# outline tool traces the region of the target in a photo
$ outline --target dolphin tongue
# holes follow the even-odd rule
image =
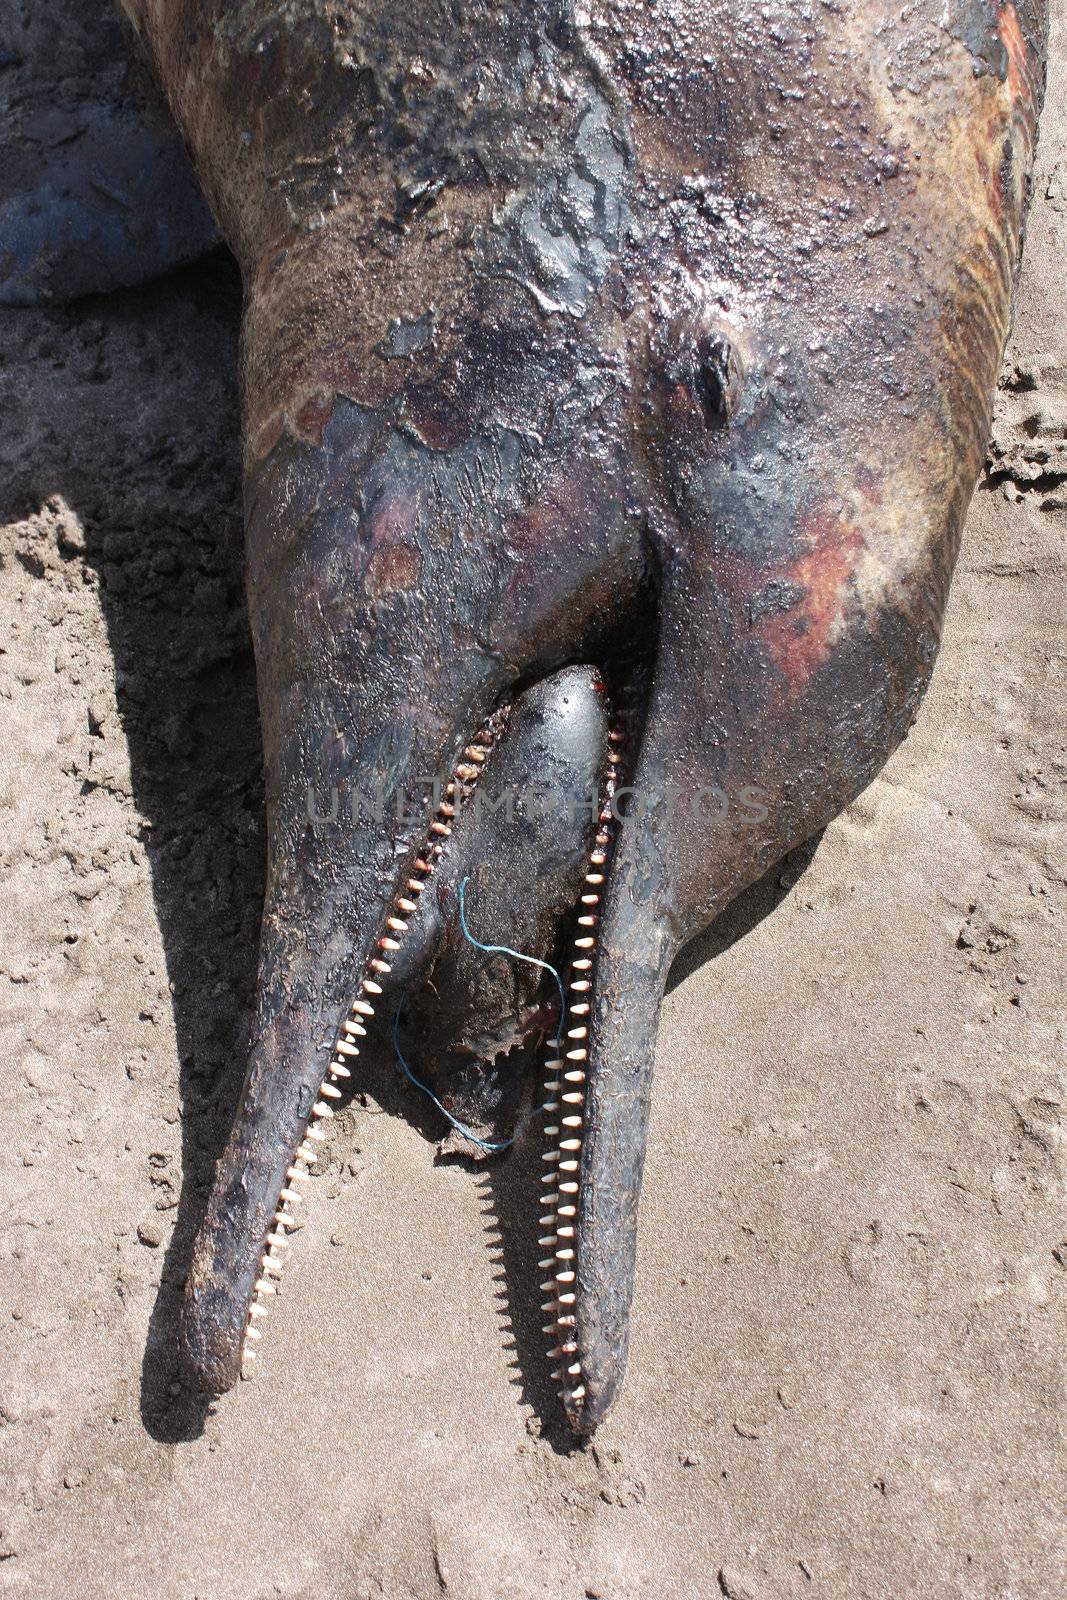
[[[420,906],[420,915],[394,966],[389,988],[406,991],[404,1033],[410,1056],[456,1122],[492,1146],[512,1138],[529,1077],[523,1070],[531,1048],[556,1031],[561,1007],[556,986],[542,965],[501,952],[504,946],[539,962],[551,959],[560,928],[575,910],[592,845],[607,748],[607,707],[599,675],[590,667],[573,667],[536,684],[517,700],[470,803],[457,816],[449,849]],[[454,1128],[449,1148],[486,1153]]]

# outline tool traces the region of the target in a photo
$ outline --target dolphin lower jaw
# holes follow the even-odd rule
[[[309,1179],[327,1136],[327,1126],[351,1081],[371,1019],[376,1015],[389,973],[446,851],[457,809],[470,800],[499,731],[499,724],[482,728],[463,752],[463,757],[444,789],[422,848],[390,904],[355,994],[337,1029],[327,1066],[301,1140],[293,1152],[260,1255],[260,1275],[255,1281],[239,1351],[244,1374],[259,1354],[255,1346],[262,1337],[262,1322],[268,1315],[290,1248],[288,1234],[299,1225],[298,1209],[305,1199],[299,1185]]]

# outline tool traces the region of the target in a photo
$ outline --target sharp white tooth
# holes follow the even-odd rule
[[[339,1061],[333,1061],[330,1066],[329,1071],[333,1077],[345,1080],[351,1080],[351,1071]],[[345,1054],[350,1054],[346,1050]]]
[[[559,1205],[556,1215],[566,1218],[571,1218],[575,1217],[577,1208],[573,1205],[569,1204]]]
[[[468,764],[461,764],[456,769],[458,777],[465,782],[472,780],[478,776],[478,768]]]
[[[548,1138],[559,1134],[559,1127],[554,1125],[549,1125],[544,1128],[544,1133]]]
[[[250,1317],[260,1319],[265,1317],[269,1314],[267,1308],[254,1303],[249,1309],[249,1313]]]
[[[432,871],[431,865],[424,858],[417,858],[414,864],[414,869],[421,872],[428,873]],[[418,885],[420,891],[422,886]]]
[[[581,1371],[581,1367],[580,1363],[576,1362],[567,1367],[567,1372],[569,1376],[575,1377],[580,1375]]]
[[[398,940],[385,936],[378,939],[378,946],[383,949],[392,952],[400,950],[401,946]]]
[[[555,1281],[558,1286],[566,1286],[575,1282],[576,1274],[572,1271],[561,1270],[557,1271]]]
[[[576,1303],[576,1294],[572,1291],[567,1291],[558,1295],[558,1299],[560,1306],[570,1306]]]
[[[588,956],[579,956],[577,960],[572,963],[575,972],[588,972],[593,964]]]
[[[575,1403],[584,1398],[586,1390],[584,1385],[577,1385],[569,1394],[567,1398],[570,1402]]]
[[[573,1226],[564,1224],[558,1227],[556,1236],[560,1239],[572,1240],[575,1235],[575,1230]]]
[[[365,1038],[368,1032],[362,1023],[349,1019],[344,1022],[343,1029],[344,1033],[349,1037],[354,1037]]]
[[[572,1015],[577,1016],[589,1016],[591,1009],[591,1004],[588,1002],[572,1003],[571,1010]],[[587,983],[586,988],[590,987]]]
[[[577,1194],[579,1191],[579,1185],[573,1181],[566,1181],[559,1184],[560,1193],[571,1194]],[[561,1206],[561,1215],[563,1209]]]
[[[312,1125],[306,1131],[306,1138],[325,1143],[327,1135],[322,1129]]]
[[[296,1154],[308,1163],[312,1164],[318,1160],[319,1152],[309,1147],[305,1140],[298,1148]]]
[[[556,1346],[555,1348],[551,1349],[547,1352],[547,1358],[550,1360],[554,1360],[560,1358],[564,1352],[562,1346]]]
[[[592,987],[591,981],[586,979],[572,981],[570,986],[572,991],[578,993],[584,993],[590,991]]]
[[[583,1119],[579,1114],[570,1114],[562,1119],[562,1125],[566,1128],[581,1128]]]
[[[386,920],[386,925],[393,931],[402,933],[408,931],[408,924],[403,920],[394,916],[389,916]]]
[[[598,873],[591,873],[586,875],[585,882],[591,886],[601,886],[605,881],[605,875]]]
[[[435,819],[431,826],[430,831],[440,836],[446,837],[450,836],[451,828],[447,824]]]
[[[284,1233],[276,1232],[272,1232],[267,1235],[268,1241],[276,1247],[288,1248],[288,1242]]]
[[[550,1372],[550,1378],[558,1382],[561,1378],[561,1370],[557,1368]]]
[[[409,899],[401,897],[396,902],[401,910],[410,915],[416,912],[417,908],[417,903]]]
[[[298,1192],[287,1187],[280,1190],[280,1198],[291,1204],[303,1204],[304,1197]]]
[[[246,1331],[246,1337],[258,1340],[262,1337],[261,1331],[253,1327],[248,1327]]]
[[[559,1101],[553,1101],[549,1102],[545,1102],[542,1108],[543,1112],[550,1114],[554,1114],[559,1108]]]
[[[539,1247],[547,1247],[553,1245],[557,1242],[557,1235],[553,1233],[539,1237],[538,1242]]]
[[[381,995],[383,992],[382,986],[374,980],[364,976],[361,986],[364,992],[370,993],[376,995]]]
[[[566,1173],[573,1173],[579,1171],[579,1163],[575,1160],[572,1159],[560,1162],[560,1171]]]
[[[547,1060],[544,1064],[546,1071],[551,1071],[558,1068],[562,1065],[562,1061],[557,1058]]]
[[[545,1153],[542,1157],[543,1164],[555,1164],[559,1159],[558,1151],[551,1151]]]
[[[586,1039],[588,1036],[588,1027],[583,1025],[569,1029],[567,1037],[571,1039]]]
[[[466,748],[465,753],[471,760],[479,764],[485,761],[488,751],[480,745],[472,744]]]
[[[585,927],[596,927],[597,919],[596,915],[587,914],[578,917],[578,925]]]
[[[258,1294],[265,1295],[276,1295],[277,1291],[276,1286],[267,1279],[259,1279],[256,1283],[255,1287]]]
[[[589,935],[575,941],[575,948],[584,949],[595,948],[597,941],[595,936]]]
[[[586,1079],[586,1074],[584,1070],[580,1068],[574,1068],[569,1070],[564,1076],[566,1082],[571,1083],[583,1083]]]
[[[389,963],[377,957],[371,959],[370,966],[377,972],[383,975],[388,975],[392,969]]]
[[[361,1015],[369,1017],[374,1015],[374,1007],[367,1002],[362,1000],[357,1000],[353,1002],[352,1009]]]
[[[342,1091],[331,1084],[324,1082],[321,1088],[320,1093],[325,1097],[329,1099],[338,1099],[342,1098]]]
[[[319,1101],[313,1106],[312,1115],[320,1119],[327,1119],[332,1118],[334,1114],[331,1108],[324,1101]]]
[[[580,904],[595,906],[599,904],[600,896],[594,893],[581,895],[580,900]]]
[[[602,850],[597,850],[592,853],[590,857],[591,863],[596,866],[600,866],[606,864],[606,853]]]
[[[572,1261],[575,1257],[575,1252],[573,1248],[568,1246],[559,1246],[555,1251],[555,1258],[560,1261]]]
[[[562,1095],[562,1103],[572,1105],[580,1105],[584,1103],[584,1093],[580,1091],[572,1091]]]
[[[545,1088],[545,1092],[550,1094],[558,1091],[560,1084],[559,1078],[553,1078],[546,1083]]]
[[[541,1308],[543,1312],[551,1312],[556,1309],[556,1300],[551,1300],[542,1304]]]
[[[306,1179],[310,1177],[310,1174],[306,1168],[294,1165],[287,1168],[286,1175],[288,1179],[295,1181]]]
[[[582,1062],[588,1059],[588,1049],[583,1047],[579,1047],[567,1052],[567,1061]]]
[[[360,1053],[359,1047],[350,1043],[346,1040],[338,1040],[335,1046],[335,1050],[340,1056],[353,1059],[358,1057]]]
[[[539,1218],[539,1225],[549,1227],[554,1226],[556,1214],[554,1210],[549,1213]]]

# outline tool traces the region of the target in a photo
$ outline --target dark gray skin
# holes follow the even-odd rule
[[[203,254],[219,238],[192,166],[150,70],[126,49],[130,34],[109,0],[49,0],[48,5],[0,7],[0,304],[17,305],[57,302],[139,283]]]
[[[245,280],[243,362],[249,591],[265,742],[270,852],[255,1035],[243,1100],[195,1255],[184,1313],[186,1351],[208,1387],[228,1388],[249,1351],[248,1304],[279,1246],[265,1243],[344,1015],[366,987],[382,934],[426,846],[431,815],[315,830],[306,800],[367,773],[414,793],[423,774],[456,772],[473,734],[523,689],[570,663],[601,664],[619,645],[651,670],[623,759],[641,806],[611,832],[595,950],[573,1193],[551,1189],[549,1325],[562,1357],[564,1408],[578,1433],[591,1433],[611,1405],[625,1369],[638,1211],[660,998],[674,954],[744,888],[862,791],[910,726],[931,672],[964,513],[980,466],[1019,254],[1043,79],[1046,15],[1040,0],[813,5],[796,0],[603,0],[509,3],[127,0]],[[533,873],[535,955],[545,955],[559,880]],[[442,1014],[445,1044],[471,1036],[478,1019]],[[626,699],[626,672],[609,684],[614,709]]]

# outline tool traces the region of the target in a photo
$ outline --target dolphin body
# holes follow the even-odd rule
[[[125,0],[243,276],[242,366],[248,587],[265,746],[269,847],[256,1022],[243,1098],[196,1248],[183,1311],[183,1345],[205,1387],[226,1390],[256,1352],[302,1181],[373,1016],[391,1016],[398,979],[445,971],[417,1025],[459,1072],[464,1125],[492,1129],[503,1114],[497,1058],[552,1030],[552,986],[538,969],[481,983],[486,961],[457,934],[456,888],[466,874],[479,926],[543,959],[573,938],[565,1035],[548,1068],[553,1107],[545,1191],[546,1319],[571,1426],[589,1435],[610,1408],[625,1370],[639,1200],[660,1002],[673,956],[741,891],[854,799],[909,729],[933,667],[962,522],[982,461],[1020,254],[1040,103],[1047,22],[1043,0],[758,0]],[[475,807],[477,794],[541,780],[555,798],[592,786],[594,803],[545,820]],[[421,799],[370,816],[336,796],[376,788]]]

